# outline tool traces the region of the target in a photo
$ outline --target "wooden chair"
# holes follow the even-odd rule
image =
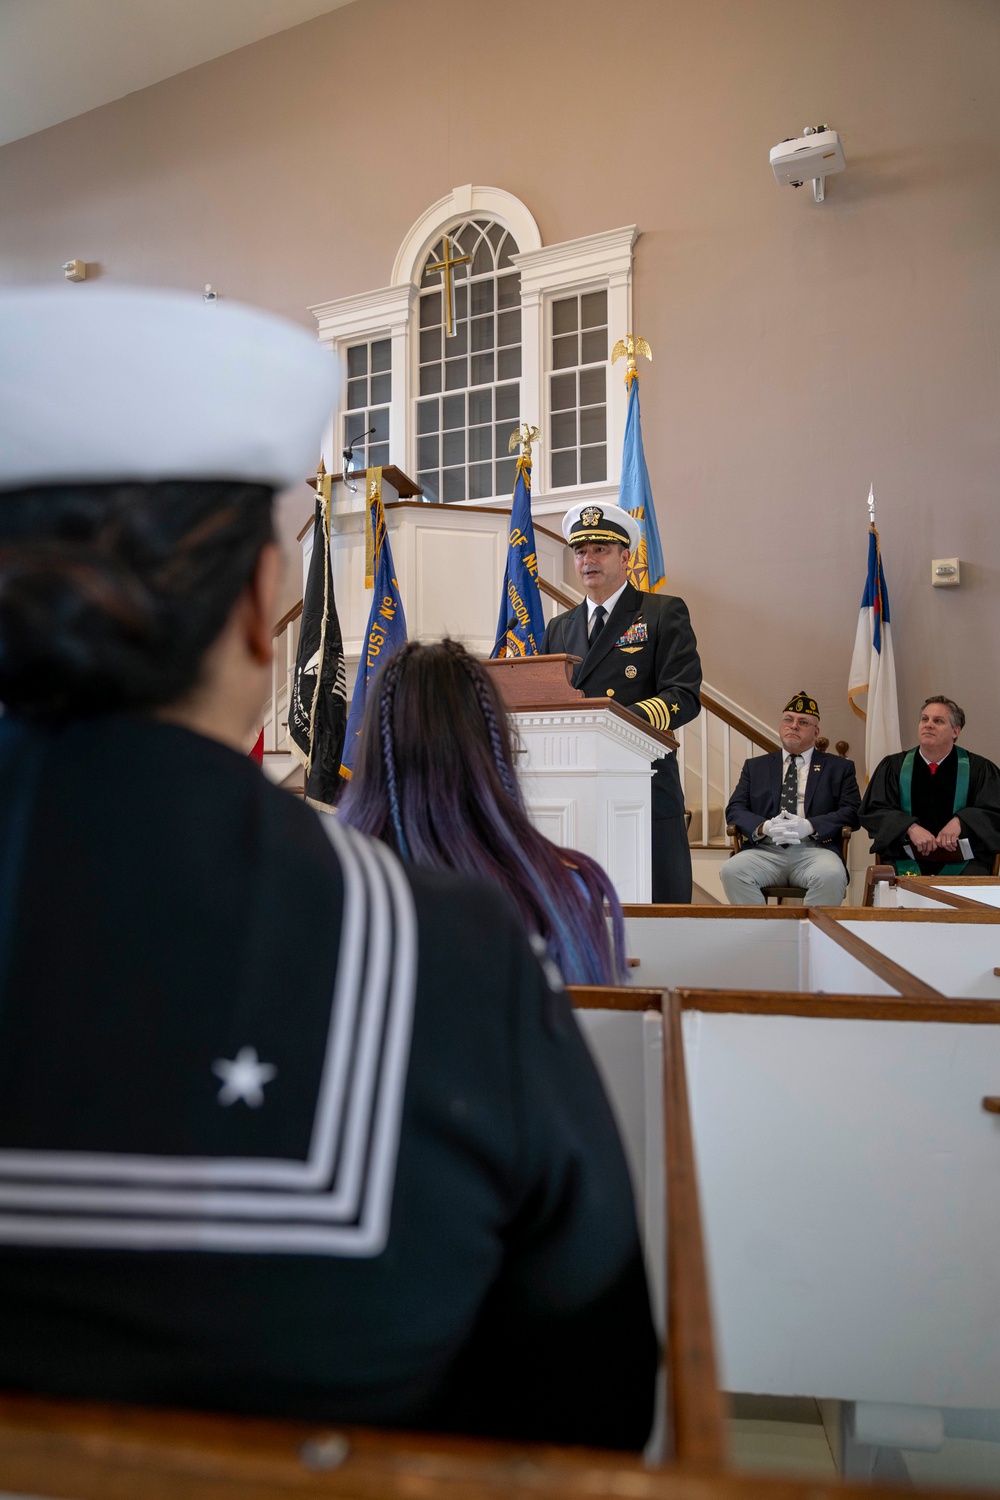
[[[766,905],[772,897],[780,904],[784,898],[805,898],[805,888],[791,885],[771,885],[762,887]],[[729,858],[738,852],[749,843],[740,830],[730,823],[726,829],[727,836],[731,839],[732,847]],[[848,824],[841,827],[841,857],[846,867],[848,863],[848,849],[853,830]]]

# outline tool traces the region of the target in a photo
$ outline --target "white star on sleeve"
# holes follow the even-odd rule
[[[216,1059],[212,1065],[212,1071],[224,1081],[218,1095],[219,1104],[227,1106],[241,1099],[251,1108],[258,1108],[264,1101],[263,1085],[271,1081],[276,1075],[277,1070],[274,1065],[260,1062],[256,1049],[252,1047],[241,1047],[234,1060]]]

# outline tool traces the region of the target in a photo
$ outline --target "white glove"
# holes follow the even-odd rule
[[[794,835],[796,843],[813,835],[814,831],[813,826],[807,819],[783,813],[783,820],[778,826],[777,833],[772,832],[772,838],[780,835],[782,842],[790,835]]]
[[[761,837],[777,841],[780,833],[783,842],[787,830],[788,814],[782,813],[776,817],[768,820],[763,823],[760,831]]]

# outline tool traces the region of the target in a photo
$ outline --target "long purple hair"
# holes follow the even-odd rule
[[[594,860],[580,852],[558,848],[537,831],[527,816],[516,777],[508,718],[485,670],[458,642],[447,640],[432,644],[407,643],[384,666],[368,698],[360,732],[354,772],[339,806],[344,822],[383,841],[415,865],[485,877],[501,886],[516,904],[529,931],[543,937],[567,984],[611,984],[624,982],[624,926],[620,902],[608,876]],[[611,931],[605,918],[604,905],[610,906]]]

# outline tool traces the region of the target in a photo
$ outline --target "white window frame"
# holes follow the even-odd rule
[[[615,378],[610,362],[612,344],[632,330],[632,252],[639,233],[635,224],[546,247],[511,257],[521,273],[522,321],[522,409],[540,413],[536,423],[541,431],[539,454],[533,469],[532,510],[541,514],[565,511],[580,500],[591,499],[617,503],[627,405],[624,380]],[[549,378],[551,374],[552,304],[562,296],[606,289],[608,296],[608,367],[607,412],[608,477],[606,481],[552,489],[547,437],[549,429]]]
[[[548,444],[552,303],[563,295],[607,289],[609,346],[632,329],[632,252],[639,233],[635,224],[544,247],[536,222],[523,202],[501,189],[466,184],[431,206],[408,231],[397,254],[389,287],[319,304],[309,309],[317,320],[319,340],[339,360],[342,392],[346,392],[347,346],[373,339],[390,337],[392,386],[389,427],[390,460],[410,476],[416,475],[416,399],[418,391],[419,293],[424,260],[434,242],[469,216],[494,220],[510,231],[520,248],[511,258],[521,275],[521,347],[520,408],[523,420],[539,427],[541,435],[533,472],[532,510],[540,514],[562,512],[581,499],[617,501],[627,402],[623,379],[613,378],[608,350],[608,480],[552,490]],[[322,446],[327,471],[340,472],[344,410],[339,407]],[[505,507],[509,496],[456,504]]]

